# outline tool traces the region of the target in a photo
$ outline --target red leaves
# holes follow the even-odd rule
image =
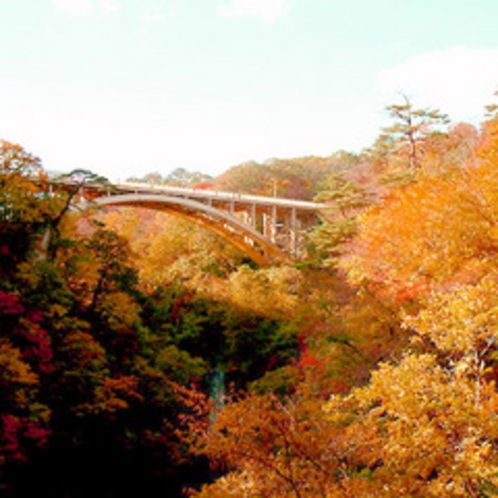
[[[20,299],[17,295],[0,290],[0,316],[6,317],[9,316],[22,316],[13,330],[11,336],[17,344],[20,342],[23,358],[33,365],[38,365],[39,371],[45,373],[50,371],[50,364],[53,358],[50,336],[48,332],[39,325],[44,319],[43,313],[37,310],[33,310],[27,311]]]
[[[326,362],[317,358],[315,353],[311,350],[308,349],[302,353],[299,363],[300,368],[314,368],[320,370],[324,370]]]
[[[5,414],[0,416],[0,452],[14,461],[26,461],[26,455],[24,449],[24,445],[27,439],[36,446],[42,446],[46,444],[49,430],[26,417],[21,417],[10,414]]]
[[[19,315],[23,313],[25,308],[21,303],[19,297],[13,294],[0,290],[0,314],[5,315]]]
[[[24,425],[23,421],[19,418],[9,414],[0,417],[2,429],[1,445],[2,451],[11,456],[15,460],[24,460],[24,456],[20,448],[19,437]]]
[[[21,319],[18,327],[14,334],[23,339],[24,344],[23,351],[23,357],[33,365],[36,365],[41,373],[48,373],[52,371],[53,367],[51,363],[53,358],[51,338],[48,332],[37,324],[37,321],[41,319],[41,314],[35,312]]]

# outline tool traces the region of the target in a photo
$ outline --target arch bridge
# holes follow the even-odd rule
[[[97,206],[132,207],[140,207],[158,210],[188,219],[214,232],[238,248],[260,266],[291,262],[298,253],[302,233],[317,222],[319,213],[326,205],[311,202],[273,197],[256,196],[202,189],[177,187],[130,182],[115,184],[85,184],[80,188],[78,202],[79,207]]]

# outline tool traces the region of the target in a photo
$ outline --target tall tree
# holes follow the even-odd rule
[[[420,147],[430,134],[439,132],[437,128],[449,122],[447,115],[441,113],[440,111],[427,108],[421,109],[415,109],[412,103],[406,95],[403,95],[404,104],[393,104],[386,107],[390,117],[394,119],[394,124],[388,127],[384,128],[384,132],[393,136],[400,146],[407,146],[408,166],[409,170],[414,171],[418,169],[420,165]]]
[[[308,250],[310,256],[316,254],[320,263],[330,267],[335,267],[341,254],[344,252],[347,242],[351,240],[356,232],[356,218],[360,211],[372,202],[372,195],[365,189],[353,180],[348,180],[343,173],[336,173],[329,176],[319,187],[319,193],[314,197],[314,201],[327,204],[327,208],[323,210],[320,219],[320,224],[312,228],[308,235],[311,245]]]
[[[384,128],[373,146],[364,150],[365,159],[369,165],[370,174],[384,185],[383,190],[387,187],[400,186],[410,183],[420,172],[427,147],[427,143],[445,134],[445,125],[449,122],[447,116],[439,111],[427,108],[421,109],[415,108],[407,96],[403,95],[403,103],[386,106],[387,115],[393,120],[393,124]]]

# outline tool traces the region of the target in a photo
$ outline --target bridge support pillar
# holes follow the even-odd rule
[[[277,229],[277,209],[275,205],[273,205],[271,209],[270,222],[270,239],[272,243],[276,243]]]
[[[294,206],[292,209],[291,207],[290,224],[290,251],[292,255],[295,255],[297,251],[297,241],[298,243],[297,236],[297,218],[296,209]]]
[[[251,204],[250,215],[250,227],[251,225],[254,229],[256,226],[256,206],[253,202],[253,204]]]

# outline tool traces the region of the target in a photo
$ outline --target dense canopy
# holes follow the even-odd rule
[[[41,160],[19,145],[0,140],[0,480],[14,496],[161,496],[314,498],[319,497],[485,497],[498,495],[497,293],[498,289],[498,120],[493,107],[479,130],[463,122],[452,126],[440,111],[416,108],[408,99],[386,109],[393,120],[373,145],[357,155],[341,151],[327,157],[310,157],[237,165],[216,179],[181,170],[165,178],[152,174],[138,180],[229,189],[238,192],[311,199],[329,204],[319,223],[305,234],[299,258],[289,265],[257,268],[215,235],[174,216],[141,208],[73,211],[70,204],[86,181],[106,182],[95,173],[81,170],[73,190],[54,192]]]

